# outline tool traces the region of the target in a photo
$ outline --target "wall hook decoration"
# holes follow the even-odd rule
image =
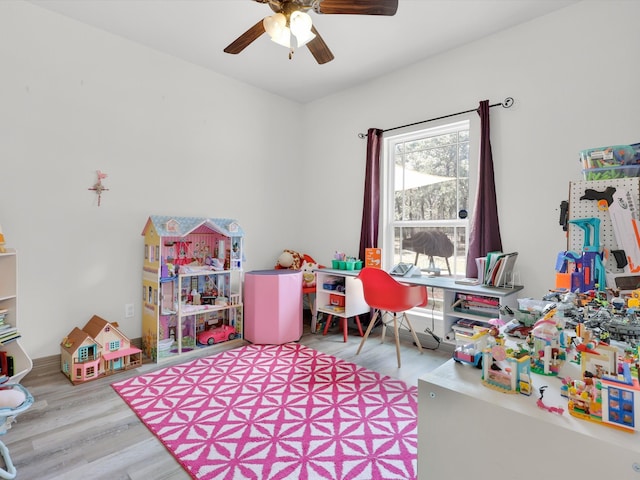
[[[98,197],[98,206],[100,206],[101,200],[101,196],[102,192],[110,190],[102,185],[102,180],[106,178],[107,174],[97,170],[97,182],[93,186],[88,189],[89,190],[95,191]]]

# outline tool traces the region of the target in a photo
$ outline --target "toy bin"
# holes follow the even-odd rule
[[[620,178],[635,177],[640,176],[640,165],[623,165],[619,166],[615,166],[599,168],[589,168],[583,170],[583,175],[585,180],[607,180]]]
[[[330,294],[329,297],[329,304],[332,306],[344,307],[345,305],[345,296]]]
[[[640,143],[628,145],[618,145],[588,149],[580,151],[580,159],[585,170],[590,169],[605,168],[626,165],[634,165],[640,163]],[[638,176],[636,175],[628,175],[631,176]]]

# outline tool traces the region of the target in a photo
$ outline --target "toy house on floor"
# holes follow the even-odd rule
[[[132,346],[130,341],[118,328],[117,323],[111,323],[98,316],[94,315],[82,329],[75,327],[61,343],[61,370],[74,384],[81,383],[132,368],[142,365],[142,350]]]
[[[206,347],[220,341],[231,341],[242,338],[243,309],[242,302],[242,270],[244,233],[236,220],[222,218],[149,216],[142,233],[145,242],[142,287],[142,348],[145,355],[153,361],[160,361]]]

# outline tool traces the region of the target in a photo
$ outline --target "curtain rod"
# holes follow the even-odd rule
[[[413,123],[382,130],[384,134],[384,132],[395,130],[412,126],[420,124],[434,121],[451,117],[477,111],[479,109],[471,109],[464,111],[450,114]],[[490,109],[492,107],[501,106],[504,108],[509,108],[513,105],[515,101],[512,97],[506,97],[503,102],[489,105]],[[366,138],[368,134],[359,133],[358,136],[360,138]]]

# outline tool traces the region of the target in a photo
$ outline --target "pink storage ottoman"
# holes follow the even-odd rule
[[[253,271],[245,273],[244,290],[244,338],[255,344],[280,344],[297,341],[301,338],[303,329],[302,314],[303,310],[302,299],[302,272],[295,270],[268,270]]]

